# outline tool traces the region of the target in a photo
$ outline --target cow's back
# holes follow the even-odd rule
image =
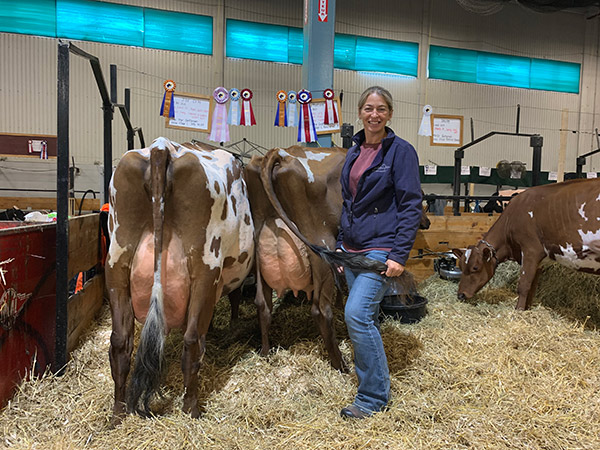
[[[528,189],[511,200],[501,217],[509,233],[509,240],[519,245],[524,254],[528,247],[539,243],[547,256],[568,267],[587,272],[600,273],[600,179],[589,180],[573,180],[560,183],[546,185]]]
[[[275,192],[289,218],[297,225],[299,230],[313,243],[330,248],[334,247],[337,236],[342,207],[340,177],[347,150],[343,148],[310,148],[294,146],[279,152],[282,157],[280,166],[275,168],[273,178]]]

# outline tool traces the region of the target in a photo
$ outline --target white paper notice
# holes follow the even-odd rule
[[[491,176],[491,168],[487,167],[480,167],[479,170],[479,176],[483,176],[487,177]]]
[[[437,166],[435,165],[425,165],[424,168],[424,174],[427,175],[436,175],[437,173]]]

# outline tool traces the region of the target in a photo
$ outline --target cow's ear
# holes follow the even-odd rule
[[[489,262],[490,261],[492,257],[492,253],[490,249],[487,247],[485,247],[482,252],[484,260],[487,262]]]
[[[453,254],[459,259],[461,258],[464,252],[462,249],[457,248],[453,248],[452,251]]]

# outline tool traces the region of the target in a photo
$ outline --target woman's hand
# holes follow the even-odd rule
[[[336,269],[340,274],[344,273],[344,267],[340,265],[336,265]],[[343,250],[342,250],[338,248],[337,250],[336,248],[336,252],[343,252]]]
[[[382,274],[384,274],[388,277],[397,277],[401,275],[404,271],[404,266],[397,262],[389,259],[386,261],[387,269],[384,273],[383,271]]]

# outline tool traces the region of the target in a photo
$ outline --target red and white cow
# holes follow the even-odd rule
[[[252,267],[254,256],[253,225],[241,165],[228,153],[222,150],[204,151],[190,144],[179,145],[164,138],[157,138],[149,148],[128,151],[120,161],[113,175],[110,186],[109,230],[111,239],[106,266],[106,279],[110,302],[113,326],[109,352],[112,374],[115,385],[115,400],[112,423],[117,424],[125,413],[125,401],[129,409],[148,415],[148,402],[158,388],[162,366],[164,338],[172,328],[181,328],[184,332],[182,362],[185,390],[182,409],[196,418],[199,414],[197,400],[198,372],[205,349],[205,338],[217,299],[240,286]],[[144,323],[126,400],[126,386],[134,340],[134,318]]]
[[[517,309],[528,309],[531,305],[536,288],[539,272],[538,265],[546,256],[567,267],[584,272],[600,274],[600,179],[584,180],[580,179],[529,188],[512,199],[502,214],[490,229],[476,245],[467,247],[466,251],[454,249],[462,274],[458,289],[458,296],[462,299],[471,297],[488,282],[494,274],[497,264],[507,260],[513,260],[521,263],[521,274],[518,286],[518,297]]]
[[[288,289],[297,294],[302,289],[313,302],[311,312],[318,327],[333,366],[341,371],[346,368],[334,334],[332,305],[338,297],[333,278],[328,266],[308,249],[288,228],[273,208],[265,192],[265,183],[276,192],[290,210],[292,219],[312,240],[334,247],[341,210],[341,196],[339,178],[346,152],[344,148],[306,148],[294,146],[286,149],[272,149],[264,157],[254,156],[245,169],[245,173],[254,222],[257,247],[257,292],[255,302],[258,309],[261,327],[262,343],[261,353],[266,354],[269,349],[268,331],[271,319],[273,289],[280,298]]]

